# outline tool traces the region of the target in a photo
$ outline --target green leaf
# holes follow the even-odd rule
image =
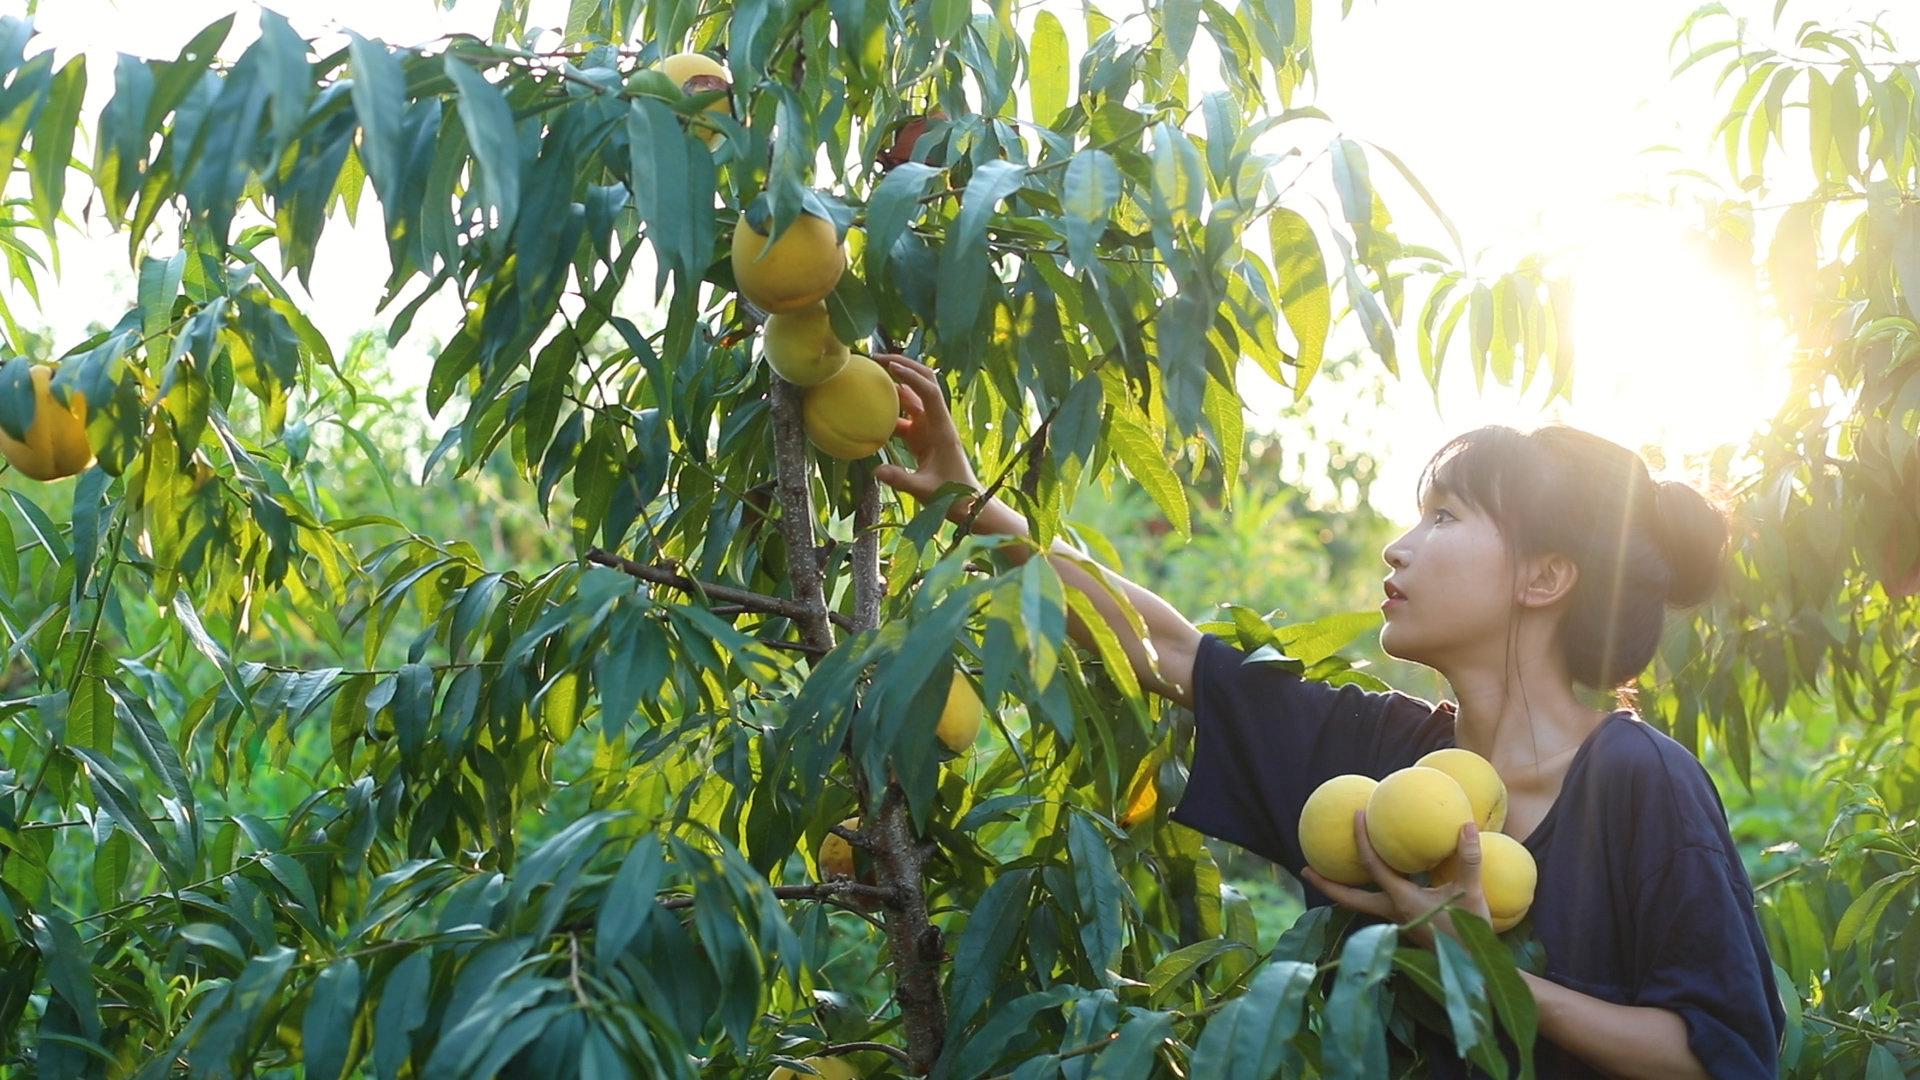
[[[1331,325],[1331,293],[1322,250],[1307,219],[1295,211],[1280,207],[1268,219],[1274,271],[1281,293],[1282,312],[1299,345],[1295,385],[1295,402],[1304,400],[1306,388],[1323,362],[1325,345]]]
[[[1096,373],[1088,373],[1080,377],[1066,394],[1054,419],[1048,443],[1048,449],[1056,464],[1063,466],[1071,459],[1089,460],[1102,434],[1101,414],[1104,397],[1104,386]]]
[[[1172,61],[1177,65],[1184,65],[1198,25],[1199,0],[1163,0],[1160,6],[1161,26]]]
[[[1000,1059],[1010,1042],[1033,1029],[1036,1016],[1074,999],[1079,991],[1071,986],[1057,986],[1047,990],[1026,994],[1007,1003],[991,1014],[975,1035],[952,1059],[956,1064],[953,1074],[956,1080],[973,1080],[988,1073]]]
[[[1097,979],[1104,984],[1110,984],[1124,944],[1126,888],[1115,867],[1111,850],[1093,824],[1083,815],[1075,814],[1070,820],[1068,838],[1080,924],[1079,937]]]
[[[147,701],[112,683],[105,683],[106,690],[112,697],[114,710],[127,734],[145,764],[162,781],[190,818],[196,815],[193,789],[183,761]]]
[[[23,18],[10,15],[0,16],[0,79],[11,72],[21,63],[26,45],[30,42],[35,32],[30,18]]]
[[[1172,1036],[1174,1016],[1170,1012],[1137,1013],[1122,1027],[1107,1048],[1099,1053],[1090,1071],[1085,1074],[1086,1080],[1145,1080],[1155,1065],[1158,1048]],[[1050,1071],[1045,1075],[1056,1075]]]
[[[353,1033],[361,996],[363,975],[358,962],[351,957],[345,957],[326,967],[315,980],[302,1027],[302,1045],[306,1075],[313,1080],[337,1080],[348,1065]]]
[[[1255,975],[1245,993],[1230,1002],[1209,1021],[1196,1046],[1188,1075],[1226,1080],[1266,1080],[1298,1057],[1289,1045],[1301,1026],[1306,998],[1314,983],[1315,965],[1298,960],[1270,963]]]
[[[349,53],[352,65],[352,101],[362,134],[358,152],[382,200],[402,198],[400,187],[403,176],[402,124],[406,105],[406,78],[400,63],[384,43],[377,39],[369,40],[349,31]]]
[[[1344,138],[1336,138],[1331,145],[1331,155],[1334,184],[1340,198],[1343,215],[1348,223],[1358,232],[1371,229],[1374,197],[1364,150],[1358,142]]]
[[[1388,1075],[1386,1034],[1373,992],[1391,971],[1394,950],[1398,940],[1398,928],[1389,922],[1364,927],[1349,937],[1341,952],[1339,969],[1325,1009],[1329,1033],[1322,1043],[1329,1078],[1353,1078],[1357,1080]]]
[[[669,636],[658,621],[637,605],[622,604],[610,618],[604,648],[594,662],[595,680],[600,693],[604,738],[617,738],[634,719],[643,701],[655,699],[673,664]]]
[[[1508,949],[1497,937],[1488,923],[1473,913],[1456,909],[1449,914],[1457,934],[1485,979],[1489,997],[1502,1024],[1519,1049],[1522,1080],[1531,1080],[1534,1076],[1534,1050],[1538,1021],[1537,1006],[1531,992],[1519,974]]]
[[[1168,1002],[1171,994],[1197,975],[1206,963],[1225,953],[1238,950],[1253,951],[1242,943],[1223,938],[1212,938],[1189,945],[1163,957],[1149,972],[1145,980],[1149,987],[1149,1000],[1158,1004]]]
[[[1110,214],[1120,199],[1122,187],[1120,174],[1116,162],[1110,154],[1097,148],[1077,152],[1066,168],[1062,206],[1069,257],[1083,272],[1093,269],[1098,263],[1097,242],[1106,228]]]
[[[518,214],[521,180],[524,164],[511,110],[503,94],[477,71],[451,52],[443,58],[443,68],[456,87],[458,94],[458,110],[476,161],[483,201],[497,211],[499,230],[510,230]]]
[[[1492,1036],[1491,1019],[1486,1000],[1484,979],[1461,944],[1450,935],[1442,933],[1435,936],[1435,951],[1444,994],[1444,1001],[1457,1052],[1464,1058],[1478,1045]]]
[[[1878,879],[1858,895],[1848,906],[1835,928],[1831,947],[1836,951],[1848,949],[1862,938],[1870,936],[1885,910],[1901,888],[1920,876],[1920,872],[1906,871]]]
[[[1336,234],[1335,238],[1343,256],[1344,274],[1349,302],[1361,321],[1362,327],[1370,346],[1387,366],[1389,374],[1398,377],[1396,348],[1392,323],[1382,309],[1378,300],[1359,274],[1359,265],[1353,258],[1350,246],[1345,238]]]
[[[1071,72],[1067,39],[1061,22],[1051,11],[1041,10],[1034,21],[1028,59],[1029,87],[1033,121],[1045,127],[1051,127],[1068,103]]]
[[[1452,241],[1456,254],[1460,256],[1461,262],[1465,261],[1464,245],[1457,228],[1425,186],[1399,156],[1384,147],[1374,143],[1367,143],[1371,150],[1385,158],[1400,174],[1415,191],[1429,210],[1443,226]]]
[[[596,957],[603,968],[612,968],[658,906],[656,897],[666,871],[664,852],[658,836],[648,834],[641,837],[630,850],[619,871],[609,884],[597,914]]]
[[[37,397],[32,380],[33,360],[27,355],[15,355],[0,365],[0,429],[14,439],[23,441],[37,411]]]
[[[658,299],[668,268],[679,270],[682,288],[688,288],[704,274],[713,252],[712,205],[715,180],[713,161],[705,147],[688,134],[676,113],[655,99],[640,96],[630,104],[627,119],[630,178],[634,205],[646,227],[648,239],[657,252],[661,269],[655,292]]]
[[[1108,428],[1108,445],[1136,482],[1144,488],[1183,537],[1191,536],[1190,514],[1184,487],[1166,459],[1159,439],[1130,419],[1116,416]]]
[[[83,747],[109,755],[115,743],[114,702],[105,687],[104,680],[91,673],[80,677],[69,697],[64,738],[71,745]]]
[[[122,889],[131,861],[131,841],[124,831],[114,826],[105,840],[96,846],[92,869],[92,881],[96,903],[102,911],[119,903]]]
[[[953,974],[949,992],[949,1038],[963,1029],[1000,987],[1000,973],[1005,957],[1020,936],[1031,901],[1032,869],[1019,869],[1001,873],[968,912],[967,923],[953,949]]]
[[[1912,1075],[1907,1069],[1902,1067],[1898,1058],[1887,1046],[1885,1042],[1875,1042],[1869,1052],[1865,1080],[1902,1080]]]
[[[393,703],[393,721],[402,757],[410,760],[417,758],[426,744],[434,693],[432,670],[427,665],[415,662],[402,665],[396,677],[396,690]]]
[[[863,258],[867,280],[878,282],[885,279],[887,262],[895,243],[919,211],[919,201],[925,192],[929,181],[941,175],[942,170],[924,163],[909,161],[896,166],[886,174],[869,202],[866,213],[867,238]]]
[[[966,27],[971,5],[967,0],[930,0],[933,15],[932,30],[936,40],[943,42],[954,42]]]
[[[420,949],[411,953],[394,968],[379,992],[380,1000],[376,1013],[374,1039],[374,1069],[381,1080],[393,1080],[412,1054],[412,1035],[426,1020],[430,1003],[432,969],[428,950]]]
[[[29,916],[34,943],[47,970],[52,991],[72,1009],[89,1039],[99,1040],[102,1031],[98,1000],[92,970],[92,957],[72,925],[56,911],[44,910]]]
[[[178,863],[154,827],[136,794],[137,790],[111,762],[92,750],[76,745],[68,745],[67,750],[82,763],[100,806],[111,813],[140,843],[150,856],[164,868],[170,877],[175,877]]]
[[[145,120],[145,126],[149,132],[157,130],[166,116],[174,111],[196,86],[202,84],[203,77],[219,57],[219,52],[234,24],[235,15],[228,14],[207,25],[180,50],[175,60],[169,63],[156,62],[154,66],[160,69]]]
[[[226,652],[208,633],[190,597],[183,591],[173,597],[172,609],[180,626],[191,644],[210,660],[220,670],[224,684],[251,715],[251,697],[233,662]]]
[[[1150,193],[1154,212],[1154,231],[1164,254],[1171,260],[1177,256],[1170,240],[1161,236],[1170,226],[1182,226],[1198,221],[1203,210],[1207,185],[1205,172],[1197,151],[1192,142],[1179,127],[1170,122],[1164,121],[1154,126]]]
[[[1066,608],[1063,583],[1050,560],[1028,560],[1021,568],[1019,588],[1019,624],[1023,634],[1021,644],[1026,653],[1029,667],[1028,676],[1043,692],[1058,672],[1058,654],[1066,635]],[[988,687],[989,695],[996,688]]]
[[[1163,394],[1174,430],[1183,436],[1199,430],[1208,387],[1212,382],[1209,376],[1209,359],[1212,349],[1207,333],[1216,306],[1201,288],[1199,292],[1184,290],[1163,305],[1156,319],[1155,330],[1161,347],[1157,359],[1164,378]]]
[[[570,0],[564,24],[563,43],[569,44],[597,39],[596,31],[605,8],[604,0]]]
[[[877,326],[878,313],[874,299],[865,282],[853,273],[843,273],[832,291],[824,301],[828,310],[832,331],[839,340],[848,344],[858,351],[865,351],[865,341],[874,333]]]
[[[1310,667],[1333,655],[1359,637],[1379,627],[1384,617],[1376,610],[1339,613],[1308,622],[1291,624],[1276,629],[1274,636],[1287,655]]]
[[[485,685],[485,679],[481,667],[468,667],[461,670],[453,679],[442,701],[438,717],[438,727],[442,745],[450,758],[458,758],[466,752]]]
[[[1240,477],[1245,437],[1244,404],[1237,390],[1228,388],[1215,379],[1207,379],[1203,404],[1204,415],[1212,428],[1214,448],[1220,464],[1220,476]],[[1229,484],[1222,487],[1222,505],[1229,510],[1233,508],[1233,492],[1235,485]]]
[[[937,301],[937,324],[941,340],[958,344],[971,335],[992,275],[985,232],[999,202],[1021,188],[1028,170],[1016,162],[994,159],[979,167],[970,179],[961,199],[961,210],[947,234],[939,256],[941,286]]]
[[[308,58],[309,45],[279,12],[264,8],[260,12],[260,34],[255,47],[260,50],[262,77],[266,80],[271,131],[271,158],[276,160],[283,155],[306,119],[315,88],[312,66]]]
[[[60,213],[66,185],[66,176],[86,89],[85,57],[76,55],[60,71],[52,83],[46,106],[34,126],[32,148],[27,155],[34,209],[42,230],[53,242],[55,222]]]
[[[174,301],[179,292],[186,265],[186,252],[182,251],[165,260],[149,257],[141,259],[138,281],[137,297],[142,314],[142,333],[150,338],[160,335],[173,320]]]
[[[0,587],[10,593],[18,588],[20,577],[20,559],[13,526],[9,516],[0,510]]]
[[[47,104],[47,89],[52,79],[53,51],[47,50],[38,54],[17,69],[5,87],[0,89],[0,162],[6,162],[10,171],[26,137]]]
[[[151,131],[146,124],[148,107],[154,93],[156,81],[153,67],[136,57],[122,53],[117,59],[115,76],[115,94],[100,114],[95,157],[95,180],[108,208],[110,222],[123,227],[125,209],[139,187],[147,160]]]

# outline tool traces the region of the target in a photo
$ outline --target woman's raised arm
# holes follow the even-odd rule
[[[1192,672],[1201,635],[1198,629],[1160,596],[1102,566],[1057,536],[1048,556],[1064,585],[1084,593],[1119,641],[1141,685],[1186,707],[1192,706]],[[930,368],[903,355],[883,354],[874,356],[895,378],[906,414],[897,428],[918,465],[912,469],[888,463],[875,470],[876,479],[925,502],[945,483],[959,483],[977,492],[983,489],[961,444],[939,381]],[[972,532],[987,535],[1030,536],[1028,522],[1010,506],[995,497],[973,519]],[[1098,648],[1093,634],[1070,607],[1067,626],[1071,637],[1089,650]],[[1146,631],[1144,639],[1136,633],[1108,588],[1125,596],[1139,615]],[[961,497],[948,510],[949,519],[963,522],[972,510],[973,500]],[[1031,546],[1021,545],[1016,560],[1032,552]]]

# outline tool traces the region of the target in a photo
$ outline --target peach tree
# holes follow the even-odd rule
[[[125,239],[133,303],[41,339],[6,309],[0,428],[32,425],[31,367],[51,363],[58,402],[84,401],[93,464],[61,487],[9,482],[0,528],[7,657],[0,795],[0,1056],[41,1075],[742,1075],[805,1059],[942,1076],[1379,1074],[1424,1025],[1499,1075],[1535,1030],[1513,951],[1482,926],[1434,954],[1320,911],[1269,943],[1198,837],[1163,820],[1181,788],[1178,717],[1145,698],[1114,634],[1051,567],[949,523],[952,489],[921,507],[885,495],[871,469],[901,447],[845,462],[808,448],[799,389],[771,373],[727,251],[746,220],[776,243],[802,220],[829,222],[850,263],[824,300],[834,338],[858,352],[898,347],[935,363],[984,478],[1032,522],[1031,544],[1103,542],[1070,520],[1076,491],[1134,483],[1184,533],[1191,477],[1242,475],[1243,377],[1269,378],[1304,400],[1341,315],[1393,372],[1405,330],[1429,382],[1453,354],[1510,383],[1570,373],[1564,293],[1528,263],[1500,272],[1399,238],[1385,193],[1452,231],[1403,162],[1317,110],[1308,0],[1184,0],[1072,15],[950,0],[575,0],[562,27],[528,26],[526,2],[503,3],[492,34],[396,45],[350,33],[310,40],[271,10],[244,44],[222,18],[170,59],[121,55],[98,115],[84,108],[90,69],[0,18],[0,154],[11,184],[0,241],[17,294],[89,286],[54,274],[61,244],[81,224]],[[406,402],[378,402],[380,340],[328,341],[308,312],[315,260],[349,222],[384,238],[379,340],[437,337],[424,386]],[[1367,682],[1337,651],[1375,621],[1363,613],[1290,626],[1237,606],[1209,625],[1319,678]],[[935,733],[956,681],[984,701],[985,729],[955,753]],[[473,505],[555,534],[508,553],[498,521],[434,529]],[[387,432],[423,409],[440,437],[416,455]],[[727,74],[675,81],[660,60],[703,53]],[[852,852],[852,876],[822,875],[817,852],[831,836]],[[414,328],[437,298],[455,300],[453,325]],[[1095,628],[1088,647],[1068,637],[1070,612]]]

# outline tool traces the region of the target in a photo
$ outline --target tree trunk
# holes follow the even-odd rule
[[[873,865],[876,883],[885,891],[884,920],[911,1069],[918,1076],[929,1072],[943,1049],[946,1015],[939,973],[945,949],[939,931],[930,922],[922,881],[925,853],[914,833],[904,793],[897,783],[889,782],[877,801],[861,782],[862,844]],[[771,402],[781,527],[788,551],[793,599],[806,610],[799,622],[805,642],[831,648],[835,638],[824,595],[820,568],[812,558],[814,536],[805,435],[800,417],[800,389],[775,378]],[[877,524],[881,494],[869,471],[861,470],[852,557],[856,632],[876,626],[885,586],[879,572]]]

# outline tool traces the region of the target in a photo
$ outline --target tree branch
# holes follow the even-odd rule
[[[862,628],[876,627],[885,587],[879,573],[878,533],[874,528],[880,517],[881,500],[879,486],[868,469],[860,477],[860,496],[855,515],[852,567],[855,596],[855,624]]]
[[[887,784],[878,809],[862,827],[872,841],[872,857],[876,876],[891,897],[886,911],[885,928],[896,981],[894,993],[900,1007],[913,1073],[926,1076],[943,1051],[947,1016],[940,976],[945,950],[940,930],[931,923],[923,884],[926,855],[914,832],[904,791],[896,780]]]
[[[819,1056],[834,1056],[863,1051],[874,1051],[883,1052],[893,1057],[904,1065],[912,1066],[912,1059],[906,1052],[892,1045],[878,1042],[850,1042],[846,1043],[827,1045],[819,1052]]]
[[[635,561],[595,547],[588,552],[587,561],[617,570],[645,581],[678,589],[694,595],[726,601],[744,610],[784,617],[802,625],[813,616],[804,603],[716,583],[701,582],[672,570]],[[828,612],[828,618],[841,625],[849,627],[853,624],[846,616]],[[821,653],[831,648],[831,640],[818,647]],[[817,586],[818,569],[813,575]],[[807,641],[806,645],[815,646],[815,642]]]
[[[788,568],[796,613],[792,616],[800,628],[803,642],[829,651],[835,644],[832,628],[836,623],[854,629],[844,618],[836,618],[826,604],[821,573],[815,558],[813,520],[805,435],[801,417],[801,390],[782,379],[775,378],[770,391],[776,470],[776,490],[781,509],[779,524],[786,544]]]
[[[883,887],[847,879],[836,879],[829,881],[799,885],[771,886],[775,897],[782,900],[814,900],[836,902],[855,897],[884,903],[892,899],[890,891]],[[677,910],[692,907],[696,898],[690,895],[663,898],[658,901],[664,909]]]

